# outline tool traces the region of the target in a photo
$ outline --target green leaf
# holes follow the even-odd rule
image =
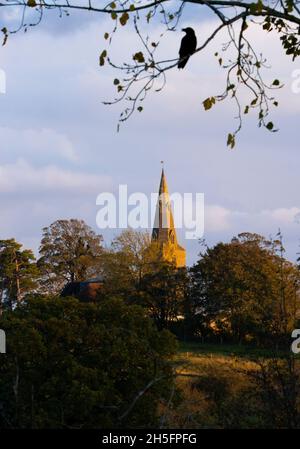
[[[256,13],[260,14],[262,11],[264,6],[262,0],[258,0],[258,2],[256,3],[252,3],[250,6],[250,12],[254,14]]]
[[[100,55],[99,60],[100,67],[101,65],[102,67],[105,63],[105,59],[107,55],[107,51],[105,50],[104,49]]]
[[[141,106],[140,106],[136,109],[140,112],[144,111],[143,110],[143,107]]]
[[[258,0],[256,7],[257,12],[260,13],[262,12],[264,4],[263,4],[262,0]]]
[[[263,29],[269,31],[271,28],[271,23],[269,22],[265,22],[263,26]]]
[[[227,91],[234,89],[235,85],[233,84],[231,84],[227,86]]]
[[[290,13],[292,12],[294,7],[294,3],[293,0],[286,0],[285,3],[287,8],[287,12]]]
[[[37,5],[35,0],[28,0],[27,2],[27,6],[32,7],[36,7]]]
[[[273,130],[274,126],[275,125],[271,122],[268,122],[266,126],[267,129],[271,131]]]
[[[208,97],[208,98],[204,100],[202,104],[203,104],[205,110],[207,110],[211,109],[213,105],[214,105],[216,100],[215,101],[215,97]]]
[[[114,85],[119,85],[120,83],[119,79],[114,79],[114,83],[113,81]]]
[[[111,14],[111,18],[114,20],[118,19],[117,18],[117,13],[113,12]]]
[[[105,32],[104,37],[104,38],[106,41],[109,37],[109,33]]]
[[[145,61],[144,56],[142,52],[138,52],[133,55],[133,60],[137,61],[139,63],[144,63]]]
[[[110,8],[113,9],[117,8],[116,7],[116,3],[114,2],[113,2],[110,4]]]
[[[274,86],[279,86],[280,85],[280,81],[277,79],[275,79],[272,84]]]
[[[234,148],[235,144],[235,135],[230,133],[229,132],[227,139],[227,146],[228,146],[232,149]]]
[[[123,26],[125,26],[127,22],[129,19],[129,14],[126,12],[124,12],[121,16],[119,20],[120,20],[120,24]]]

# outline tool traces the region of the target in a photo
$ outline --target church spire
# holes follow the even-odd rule
[[[168,189],[166,179],[164,172],[164,168],[162,168],[161,178],[159,190],[159,194],[168,194]]]
[[[170,200],[167,183],[164,171],[164,168],[162,168],[161,178],[159,188],[159,195],[156,208],[155,219],[152,234],[152,240],[158,243],[161,247],[164,259],[174,262],[178,267],[185,266],[185,250],[178,245],[176,232]]]
[[[158,243],[166,243],[172,238],[174,241],[176,237],[176,232],[175,230],[173,216],[170,203],[170,199],[166,179],[164,169],[162,169],[161,178],[159,188],[159,195],[156,208],[155,220],[152,235],[152,239],[160,242]]]

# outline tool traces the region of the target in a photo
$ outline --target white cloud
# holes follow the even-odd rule
[[[59,158],[74,162],[78,160],[78,156],[72,143],[68,137],[50,128],[32,129],[23,129],[4,127],[0,127],[0,140],[2,143],[1,151],[2,157],[5,156],[15,157],[34,158],[47,160],[50,158]]]
[[[27,162],[23,159],[19,159],[13,164],[0,165],[0,193],[30,193],[34,192],[38,193],[47,191],[60,192],[68,191],[74,193],[80,192],[81,194],[94,191],[100,191],[104,188],[108,189],[111,185],[111,178],[107,176],[99,176],[92,174],[81,172],[76,172],[58,167],[54,166],[35,167]]]
[[[229,230],[233,233],[239,229],[249,230],[254,229],[259,230],[263,233],[274,231],[283,226],[287,229],[298,229],[299,225],[297,219],[300,213],[300,207],[283,208],[285,207],[275,209],[252,211],[254,212],[233,210],[216,205],[206,205],[205,210],[205,232],[210,233],[225,231]]]
[[[280,224],[280,223],[285,224],[293,224],[297,223],[297,216],[298,216],[300,212],[300,208],[296,207],[293,207],[289,208],[280,208],[273,210],[268,210],[264,211],[261,213],[262,217],[266,217],[271,220],[274,220]]]
[[[210,232],[217,232],[229,229],[230,227],[230,219],[231,211],[221,206],[215,205],[207,205],[205,208],[205,230],[208,230]]]
[[[110,19],[78,26],[73,34],[63,33],[47,34],[39,27],[27,33],[13,36],[2,50],[2,67],[7,71],[8,93],[0,98],[1,121],[0,187],[3,216],[0,230],[6,235],[13,235],[22,241],[34,241],[43,226],[60,217],[79,216],[94,224],[95,211],[95,194],[103,190],[113,191],[108,174],[112,174],[115,182],[128,183],[133,190],[142,191],[157,187],[161,159],[165,159],[167,177],[175,191],[204,192],[208,202],[205,215],[205,232],[215,240],[224,238],[246,230],[270,234],[282,227],[293,243],[299,227],[293,220],[299,209],[298,199],[300,154],[297,148],[298,128],[290,123],[276,135],[256,129],[255,117],[239,137],[237,150],[230,152],[226,150],[226,134],[235,127],[233,102],[216,106],[208,113],[204,112],[201,102],[205,98],[223,90],[225,71],[219,68],[214,54],[228,38],[223,34],[203,52],[191,58],[185,70],[169,72],[166,89],[161,93],[147,96],[144,113],[137,115],[121,128],[118,136],[115,131],[118,114],[122,106],[104,107],[100,100],[114,98],[115,90],[112,80],[120,75],[106,66],[99,68],[98,53],[108,44],[103,39],[104,31],[109,31],[113,23]],[[277,35],[273,36],[253,30],[256,47],[260,49],[262,44],[279,79],[289,82],[292,64],[282,53]],[[120,35],[115,37],[114,61],[121,62],[131,59],[132,52],[139,49],[134,31],[122,26]],[[297,124],[300,96],[292,95],[288,86],[279,93],[283,100],[278,115],[281,120],[289,113]],[[176,57],[182,32],[166,34],[160,53],[164,59]],[[197,31],[199,43],[204,41],[212,29],[213,21],[196,22],[193,18],[190,23]],[[24,193],[27,202],[16,207],[11,205],[9,196]],[[271,70],[265,73],[271,78],[274,74]],[[40,198],[47,193],[47,203]],[[160,34],[157,27],[153,34]]]

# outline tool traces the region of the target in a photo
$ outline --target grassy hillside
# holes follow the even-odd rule
[[[292,410],[293,406],[299,407],[293,403],[293,392],[289,390],[293,379],[293,375],[286,366],[286,361],[282,357],[274,359],[271,351],[235,345],[223,345],[188,343],[181,343],[175,360],[177,377],[177,385],[178,391],[173,391],[173,396],[162,408],[162,426],[172,428],[254,428],[277,427],[289,427],[289,422],[292,418],[286,410],[286,404]],[[295,363],[295,372],[300,373],[299,358]]]

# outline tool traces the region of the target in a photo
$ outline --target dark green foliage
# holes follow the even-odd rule
[[[298,299],[298,292],[299,274],[294,265],[282,257],[282,245],[280,241],[269,241],[256,234],[243,233],[228,243],[219,243],[212,248],[208,248],[199,261],[191,270],[191,284],[189,300],[191,319],[188,324],[194,329],[194,335],[208,336],[212,334],[221,338],[230,338],[237,342],[248,342],[265,343],[276,338],[282,338],[294,329]]]
[[[139,290],[141,302],[146,308],[151,317],[153,318],[159,329],[168,328],[176,323],[179,317],[183,315],[188,280],[186,270],[182,268],[177,270],[172,264],[164,263],[155,271],[146,275],[142,278]]]
[[[13,311],[5,313],[0,320],[0,327],[7,332],[7,355],[2,355],[0,369],[0,418],[1,428],[63,428],[146,427],[155,425],[157,418],[157,408],[159,401],[166,396],[172,387],[172,370],[168,359],[176,348],[175,338],[166,331],[158,332],[139,306],[126,306],[123,301],[113,300],[105,301],[100,304],[83,304],[72,298],[32,298]]]
[[[29,293],[35,289],[37,285],[37,280],[39,273],[35,262],[35,258],[33,252],[27,249],[22,249],[22,245],[13,239],[9,239],[7,240],[0,240],[0,309],[8,307],[10,308],[23,299],[25,295]]]

